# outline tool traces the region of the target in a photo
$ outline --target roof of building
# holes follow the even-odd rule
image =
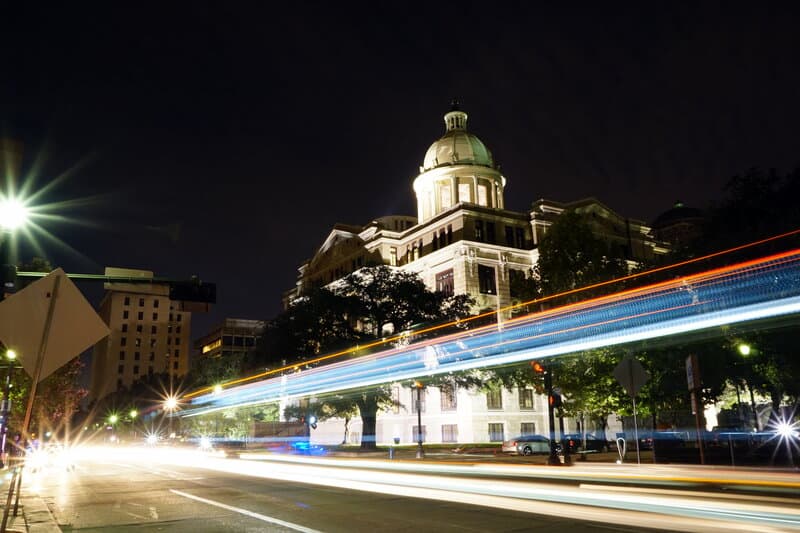
[[[495,168],[495,164],[491,153],[481,140],[473,134],[466,131],[466,126],[468,115],[462,111],[454,104],[450,111],[443,116],[446,126],[446,133],[429,147],[426,153],[422,168],[423,172],[435,168],[450,165],[476,165]]]
[[[657,216],[650,226],[655,229],[659,229],[680,222],[685,222],[696,221],[704,218],[704,214],[702,210],[686,206],[678,199],[673,207]]]

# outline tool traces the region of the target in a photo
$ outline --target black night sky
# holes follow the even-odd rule
[[[185,3],[181,6],[68,2],[52,6],[4,7],[1,18],[0,121],[4,133],[26,142],[25,167],[42,185],[67,171],[70,175],[44,196],[49,203],[81,198],[58,211],[73,221],[42,223],[81,256],[42,240],[52,262],[71,272],[101,273],[105,265],[152,269],[157,275],[184,278],[194,274],[218,284],[218,304],[210,316],[196,318],[194,337],[223,317],[270,318],[280,310],[281,293],[293,285],[300,262],[312,255],[336,222],[363,224],[385,214],[417,214],[411,184],[428,146],[444,132],[443,116],[455,96],[470,115],[469,128],[489,146],[507,178],[506,201],[508,208],[524,211],[539,197],[568,202],[592,195],[626,216],[650,221],[678,200],[702,208],[717,198],[726,179],[753,166],[786,172],[800,164],[800,97],[800,15],[797,4],[712,2],[558,3],[557,7],[536,2],[331,3]]]

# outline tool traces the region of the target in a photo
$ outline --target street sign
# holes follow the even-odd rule
[[[613,371],[614,376],[620,384],[627,391],[630,396],[635,397],[641,388],[650,378],[649,374],[644,368],[639,361],[630,355],[626,355]]]
[[[0,302],[0,339],[6,346],[15,350],[26,373],[33,377],[35,373],[38,352],[47,333],[46,345],[39,380],[44,379],[76,356],[108,335],[108,328],[79,290],[60,268]],[[49,331],[45,331],[50,302],[56,286],[56,278],[60,278],[53,308]]]

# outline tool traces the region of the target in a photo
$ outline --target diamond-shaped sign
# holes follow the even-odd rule
[[[108,328],[72,281],[68,279],[63,270],[58,269],[0,302],[0,339],[6,346],[15,350],[26,373],[33,377],[39,352],[44,338],[46,342],[39,379],[43,379],[91,346],[108,335]],[[49,330],[46,325],[51,298],[56,295]],[[60,279],[56,291],[56,278]]]
[[[613,371],[614,376],[631,397],[635,397],[641,388],[650,378],[649,374],[644,368],[639,361],[630,355],[626,355]]]

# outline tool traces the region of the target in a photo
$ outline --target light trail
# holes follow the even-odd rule
[[[106,456],[98,449],[87,455],[89,461],[113,460],[118,465],[128,462],[134,467],[153,473],[162,464],[229,473],[253,478],[274,479],[290,482],[400,496],[455,502],[553,516],[565,516],[604,523],[627,524],[676,531],[775,531],[800,530],[800,509],[797,505],[797,482],[790,473],[746,472],[708,468],[656,467],[650,468],[604,465],[594,467],[555,468],[542,466],[428,463],[318,458],[261,456],[265,461],[219,459],[177,449],[160,452],[156,449],[109,448]],[[708,491],[703,485],[718,487],[720,482],[743,487],[762,485],[782,489],[787,497],[720,494]],[[624,483],[634,478],[641,484],[657,486],[644,488],[596,485],[601,479],[606,483]],[[594,486],[573,480],[596,479]],[[671,480],[675,491],[662,483]],[[700,484],[700,491],[685,490]]]
[[[800,249],[788,252],[585,301],[506,321],[500,331],[493,325],[401,347],[347,361],[342,361],[213,393],[196,396],[190,401],[195,407],[184,411],[181,416],[193,416],[218,410],[363,387],[426,376],[503,365],[685,333],[726,325],[800,313]]]
[[[794,230],[702,256],[604,281],[528,301],[510,305],[502,308],[442,324],[429,325],[414,331],[413,335],[422,335],[437,331],[460,324],[464,324],[504,312],[508,312],[531,305],[543,303],[567,296],[589,291],[598,288],[617,284],[708,260],[790,237],[800,234],[800,229]],[[282,374],[287,371],[298,370],[301,366],[315,364],[353,354],[359,351],[380,346],[390,346],[406,337],[407,331],[395,335],[314,358],[300,363],[269,370],[253,375],[241,377],[221,384],[201,388],[183,395],[186,400],[213,391],[218,388],[224,388]]]

